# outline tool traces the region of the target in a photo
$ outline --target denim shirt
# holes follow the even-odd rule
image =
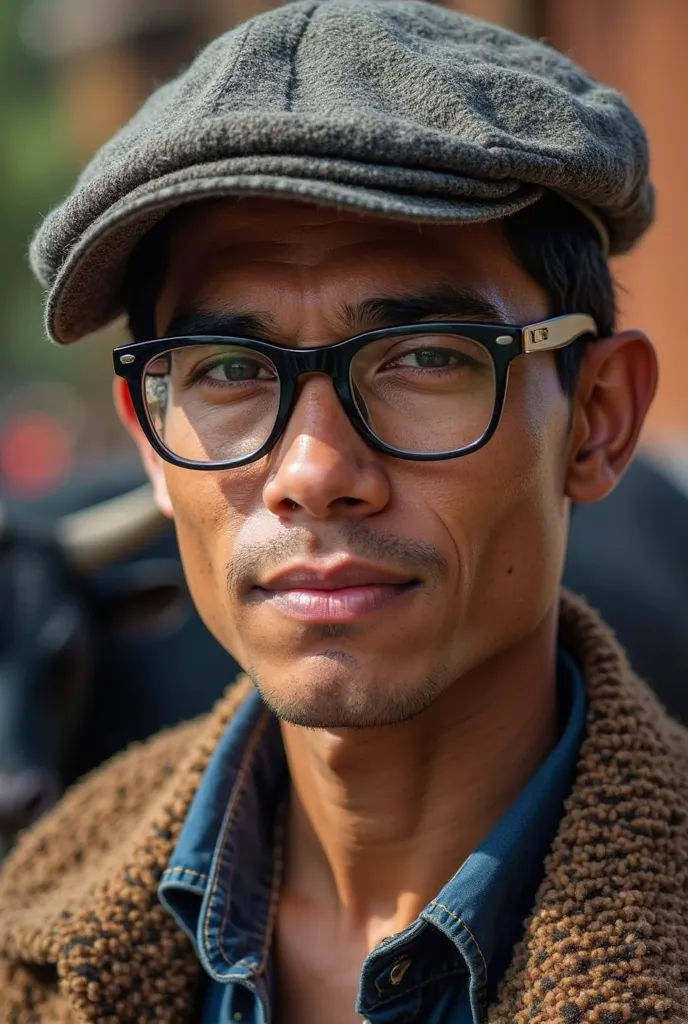
[[[159,885],[159,899],[191,940],[205,975],[200,1024],[274,1024],[275,982],[271,945],[281,886],[284,831],[289,791],[288,771],[278,723],[253,693],[230,723],[211,760],[192,803],[175,850]],[[581,674],[564,652],[559,655],[558,681],[562,722],[558,743],[502,819],[410,926],[382,943],[363,961],[356,1011],[372,1024],[481,1024],[535,900],[536,891],[543,874],[543,862],[557,830],[565,800],[571,789],[584,728],[586,699]]]

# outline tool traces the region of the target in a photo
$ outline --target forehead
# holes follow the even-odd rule
[[[167,273],[159,310],[160,317],[167,320],[187,307],[216,307],[226,302],[256,309],[269,307],[278,313],[281,305],[312,300],[325,306],[381,294],[411,290],[442,283],[471,287],[507,315],[540,314],[548,299],[541,288],[518,263],[510,249],[502,221],[463,225],[440,225],[388,219],[294,201],[252,198],[211,201],[190,204],[175,215],[170,227]]]

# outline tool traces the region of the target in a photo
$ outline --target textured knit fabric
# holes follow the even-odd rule
[[[557,744],[501,820],[410,927],[377,948],[363,963],[356,1012],[372,1024],[395,1024],[412,1019],[428,1024],[480,1024],[519,939],[543,873],[543,862],[557,829],[565,799],[571,787],[585,722],[585,693],[582,676],[569,657],[561,653],[558,672],[558,700],[561,726]],[[189,936],[208,980],[199,1024],[232,1024],[238,1013],[245,1024],[271,1024],[275,1021],[272,931],[281,883],[288,770],[278,723],[254,692],[231,721],[207,769],[159,888],[160,899]]]
[[[612,254],[628,250],[650,224],[654,210],[645,133],[624,100],[616,91],[598,84],[566,58],[542,44],[437,5],[411,0],[301,0],[262,14],[213,42],[178,79],[162,87],[119,134],[100,150],[70,197],[43,222],[32,247],[32,267],[49,292],[46,328],[58,342],[71,343],[122,313],[125,264],[138,239],[167,211],[189,200],[235,194],[291,197],[418,221],[458,223],[505,217],[537,201],[545,189],[557,190],[585,209],[609,240]]]
[[[558,640],[581,667],[588,698],[586,726],[573,786],[524,933],[488,1014],[488,1024],[685,1024],[688,1014],[688,733],[666,717],[648,688],[634,677],[612,635],[593,613],[576,599],[564,598]],[[251,688],[245,681],[220,702],[210,716],[170,731],[120,756],[68,793],[59,806],[24,837],[0,875],[0,1020],[5,1024],[142,1024],[190,1024],[197,1019],[197,994],[201,971],[190,942],[159,902],[157,891],[202,776],[228,722]]]

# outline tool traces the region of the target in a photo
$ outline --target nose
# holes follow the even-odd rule
[[[59,786],[54,776],[46,770],[35,768],[29,768],[11,772],[0,771],[0,836],[11,836],[21,829],[27,827],[55,803],[59,795]]]
[[[272,454],[272,469],[263,491],[264,503],[269,510],[280,517],[294,518],[304,514],[319,520],[345,516],[351,519],[360,519],[381,511],[390,501],[390,485],[380,457],[369,447],[352,426],[337,396],[331,381],[322,377],[312,377],[303,381],[297,402],[280,442]]]

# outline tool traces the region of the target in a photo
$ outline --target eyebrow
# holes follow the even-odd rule
[[[378,328],[391,327],[433,318],[451,317],[461,320],[476,320],[503,323],[503,313],[491,302],[474,290],[443,284],[421,292],[367,299],[357,304],[343,303],[339,310],[339,317],[348,329],[356,332]]]
[[[359,303],[342,303],[330,318],[330,322],[352,334],[431,319],[452,318],[463,320],[499,323],[504,323],[503,311],[479,293],[472,290],[445,284],[421,291],[369,298]],[[210,335],[247,337],[264,339],[279,338],[279,325],[275,317],[266,311],[192,309],[175,317],[167,329],[167,336]]]
[[[273,317],[266,313],[235,310],[214,311],[201,309],[193,309],[174,317],[166,332],[169,337],[193,335],[221,335],[245,337],[263,337],[276,333],[277,325]]]

